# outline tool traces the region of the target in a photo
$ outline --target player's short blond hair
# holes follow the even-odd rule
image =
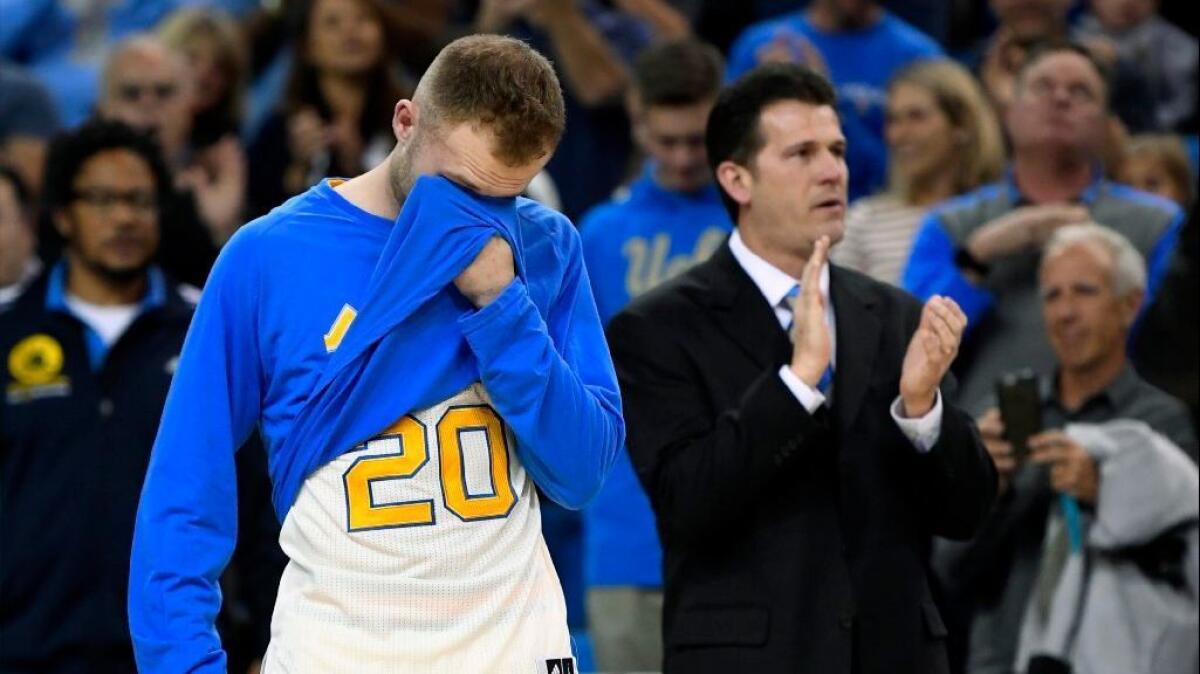
[[[525,43],[512,38],[492,35],[473,35],[456,40],[442,50],[419,83],[416,96],[424,103],[435,124],[478,124],[494,132],[494,156],[510,166],[525,165],[553,151],[565,130],[565,107],[560,83],[549,61]]]

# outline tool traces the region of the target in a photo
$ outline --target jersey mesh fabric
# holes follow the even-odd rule
[[[427,462],[409,478],[376,480],[369,489],[374,505],[421,501],[432,502],[434,524],[350,531],[344,475],[361,458],[398,453],[395,439],[376,438],[324,465],[307,479],[284,523],[279,541],[290,559],[281,581],[263,673],[377,673],[545,672],[545,661],[571,656],[563,594],[542,536],[537,493],[518,459],[512,434],[505,428],[509,477],[516,500],[506,517],[465,521],[447,508],[441,478],[441,461],[446,452],[461,452],[464,484],[472,497],[494,492],[496,486],[490,474],[490,444],[485,434],[468,429],[458,434],[460,447],[440,447],[436,426],[450,408],[489,405],[484,387],[476,383],[446,401],[410,415],[422,425],[428,449]]]

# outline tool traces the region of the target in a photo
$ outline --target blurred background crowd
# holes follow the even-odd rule
[[[1043,420],[1048,424],[1139,419],[1196,462],[1198,241],[1194,213],[1197,161],[1197,42],[1193,11],[1185,0],[132,0],[0,0],[0,349],[9,368],[0,424],[0,671],[130,671],[124,597],[134,509],[172,367],[195,298],[221,248],[240,226],[327,177],[358,175],[391,152],[391,106],[409,93],[438,50],[456,37],[477,32],[506,33],[529,41],[555,64],[567,98],[567,134],[529,193],[577,222],[602,319],[610,320],[630,299],[713,253],[731,229],[704,156],[704,123],[720,86],[764,62],[794,60],[818,70],[835,83],[848,150],[851,208],[833,260],[918,295],[952,295],[972,319],[957,369],[960,405],[976,415],[1007,492],[976,542],[931,550],[957,671],[1016,672],[1031,597],[1040,596],[1054,548],[1046,519],[1054,492],[1067,491],[1098,512],[1121,467],[1097,452],[1053,458],[1054,480],[1015,460],[993,408],[996,378],[1025,367],[1045,377]],[[648,502],[625,456],[595,502],[580,514],[543,502],[544,531],[564,587],[582,671],[654,671],[661,656],[661,555]],[[281,565],[262,449],[239,453],[241,545],[223,582],[222,628],[233,672],[251,669],[265,645]],[[1160,544],[1144,562],[1150,584],[1195,584],[1196,560]],[[1168,510],[1186,501],[1194,525],[1197,493],[1152,482],[1162,474],[1144,470],[1132,479]],[[66,321],[79,336],[76,344],[34,340],[50,321]],[[1180,522],[1164,515],[1163,527],[1136,535],[1153,542]],[[1059,230],[1085,221],[1102,229],[1060,238]],[[1090,246],[1090,255],[1069,255],[1072,241]],[[1026,62],[1046,48],[1066,56]],[[85,366],[69,372],[74,349]]]

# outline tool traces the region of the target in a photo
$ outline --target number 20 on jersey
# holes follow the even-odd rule
[[[509,451],[502,421],[492,408],[485,406],[450,407],[434,427],[440,454],[440,480],[446,508],[463,521],[494,519],[507,516],[516,501],[509,471]],[[426,466],[429,459],[428,428],[414,417],[406,416],[368,444],[397,443],[399,451],[383,455],[360,457],[343,475],[348,513],[348,528],[350,532],[375,529],[430,525],[435,523],[434,504],[431,499],[375,505],[371,493],[371,484],[376,481],[410,479]],[[491,494],[473,495],[468,493],[464,469],[463,433],[480,432],[485,434],[490,463],[489,468],[493,490]]]

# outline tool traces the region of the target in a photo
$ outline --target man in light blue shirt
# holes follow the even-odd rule
[[[625,193],[589,211],[581,223],[584,254],[602,322],[606,322],[633,298],[709,257],[724,241],[732,226],[709,172],[704,144],[705,123],[721,84],[722,59],[714,47],[693,40],[665,43],[647,50],[635,62],[633,85],[627,101],[636,141],[649,158],[642,173]],[[650,506],[626,454],[622,451],[606,483],[585,514],[589,628],[599,668],[604,671],[656,670],[661,664],[661,551]]]

